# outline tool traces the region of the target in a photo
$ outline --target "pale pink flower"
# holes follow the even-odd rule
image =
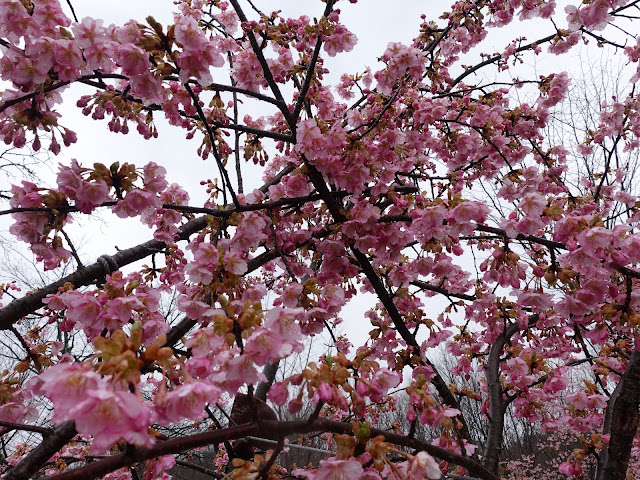
[[[160,193],[166,189],[168,185],[168,183],[165,178],[166,173],[167,173],[165,168],[153,162],[150,162],[143,167],[143,182],[146,190],[151,191],[156,193]]]
[[[213,279],[213,271],[211,266],[206,264],[201,264],[193,262],[185,265],[185,273],[189,276],[189,280],[194,283],[200,283],[206,285],[210,284]]]
[[[113,42],[107,41],[105,42],[93,43],[84,48],[83,52],[86,59],[88,68],[100,70],[103,72],[112,72],[115,66],[114,60],[115,56],[115,46]]]
[[[198,25],[196,20],[192,17],[182,16],[176,24],[174,30],[176,41],[186,50],[196,51],[204,49],[207,42],[208,42],[202,30]]]
[[[112,34],[116,40],[122,43],[129,43],[133,44],[137,43],[142,35],[139,25],[134,20],[130,20],[122,27],[117,28],[112,26],[109,28],[112,29]]]
[[[149,408],[142,400],[132,393],[120,391],[116,392],[101,389],[99,390],[87,390],[83,400],[68,411],[68,417],[74,420],[78,432],[87,435],[92,435],[94,439],[92,450],[96,452],[101,452],[109,448],[117,441],[122,439],[130,443],[137,443],[149,447],[154,443],[153,438],[148,432],[151,421],[151,412]]]
[[[407,480],[423,480],[426,478],[433,479],[437,479],[441,478],[441,471],[438,463],[432,456],[425,452],[420,452],[410,460],[405,471],[406,477],[403,477]]]
[[[142,100],[144,105],[161,104],[163,100],[163,93],[162,82],[160,78],[150,72],[147,72],[142,74],[132,76],[129,81],[132,93],[133,93]],[[126,133],[124,129],[121,132]]]
[[[124,73],[128,75],[140,75],[146,73],[149,69],[150,65],[147,53],[137,46],[132,44],[124,43],[117,50],[118,61]]]
[[[246,261],[242,258],[240,253],[234,250],[226,251],[223,258],[223,266],[227,271],[237,275],[242,275],[247,272],[248,266]]]
[[[234,10],[230,9],[214,16],[224,27],[227,33],[234,35],[237,30],[239,20]]]
[[[483,202],[473,201],[465,201],[456,206],[454,209],[449,212],[448,218],[463,224],[472,221],[479,223],[484,223],[489,212],[488,207]]]
[[[57,40],[53,42],[53,50],[56,61],[58,65],[70,68],[79,68],[82,64],[82,56],[78,47],[74,41],[68,40]]]
[[[273,331],[262,329],[258,329],[247,339],[244,353],[252,357],[254,362],[259,365],[264,365],[267,359],[278,360],[286,357],[293,353],[295,347],[302,346],[296,342],[288,342]]]
[[[221,391],[217,386],[201,381],[192,381],[175,388],[165,394],[164,393],[156,395],[155,410],[158,416],[158,422],[165,425],[178,422],[185,419],[188,419],[196,421],[202,419],[204,415],[204,409],[207,404],[217,402]]]
[[[85,48],[95,43],[104,39],[105,35],[105,30],[103,26],[103,20],[99,19],[95,19],[88,17],[84,17],[80,23],[74,23],[71,28],[75,36],[76,44],[81,48]]]
[[[294,470],[293,474],[314,480],[358,480],[364,472],[361,464],[356,459],[344,460],[337,460],[332,458],[328,460],[320,460],[319,467],[315,470]]]
[[[192,319],[197,320],[201,318],[209,309],[210,311],[210,306],[203,302],[189,298],[189,297],[183,295],[178,298],[177,305],[179,310],[183,312]]]
[[[276,404],[280,406],[284,405],[288,398],[288,391],[286,385],[282,382],[275,382],[269,391],[269,399]]]
[[[60,299],[65,305],[67,309],[66,317],[70,320],[85,325],[90,325],[96,321],[103,311],[103,307],[93,295],[89,294],[83,294],[73,290],[64,293],[60,295]]]
[[[154,193],[135,188],[126,194],[124,200],[119,201],[113,209],[113,211],[118,217],[123,218],[131,217],[139,215],[149,208],[157,208],[161,206],[159,199]]]
[[[148,460],[145,465],[145,472],[143,480],[170,480],[172,477],[164,471],[171,469],[176,463],[175,457],[172,455],[167,455],[156,459]]]
[[[56,425],[72,418],[70,411],[87,397],[88,392],[106,388],[106,382],[102,377],[83,365],[77,364],[60,364],[50,367],[38,376],[32,387],[35,394],[45,394],[54,404],[54,414],[52,420]]]
[[[75,205],[82,213],[91,213],[96,207],[109,200],[109,188],[105,181],[100,180],[96,182],[83,182],[75,193],[76,200]]]

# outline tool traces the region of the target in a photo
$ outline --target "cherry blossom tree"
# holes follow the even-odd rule
[[[72,4],[51,0],[0,0],[0,74],[4,83],[0,105],[0,134],[7,145],[59,154],[79,138],[63,113],[73,101],[89,119],[108,122],[107,144],[125,135],[140,135],[140,143],[162,141],[162,129],[179,129],[194,142],[193,152],[214,169],[200,180],[206,202],[190,202],[198,186],[172,184],[165,167],[134,154],[107,165],[83,158],[60,162],[52,183],[24,181],[11,187],[11,233],[28,246],[44,271],[75,267],[56,282],[22,294],[13,283],[4,284],[0,326],[23,350],[0,376],[0,421],[5,479],[166,479],[177,461],[184,467],[197,449],[210,446],[220,452],[209,473],[227,478],[416,479],[464,476],[493,480],[514,474],[499,467],[510,415],[573,438],[577,447],[548,474],[582,478],[584,465],[596,464],[596,479],[626,479],[631,456],[639,454],[640,388],[640,273],[639,198],[625,169],[640,147],[640,40],[635,35],[640,1],[575,0],[559,8],[553,0],[459,0],[439,19],[424,17],[412,43],[390,42],[378,61],[363,71],[329,72],[332,58],[357,48],[357,38],[341,20],[341,9],[367,9],[365,2],[329,0],[309,3],[310,16],[291,18],[280,12],[261,11],[251,0],[176,0],[172,23],[164,25],[151,16],[114,26],[93,18],[76,19]],[[598,124],[560,145],[548,134],[572,82],[565,65],[576,44],[596,44],[630,64],[621,92],[597,108]],[[84,263],[69,232],[71,223],[106,210],[152,230],[148,241]],[[327,457],[308,467],[281,464],[280,451],[320,434],[327,445]],[[309,338],[331,338],[331,348],[317,358],[307,357],[299,370],[278,376],[279,364],[300,354]],[[535,34],[548,27],[543,37],[511,39],[500,52],[486,52],[483,41],[498,28],[511,25]],[[482,416],[484,442],[473,432],[462,402],[473,402]],[[377,299],[355,318],[346,318],[346,305],[366,292]],[[406,423],[383,428],[379,412],[401,407]],[[161,313],[162,299],[173,294],[182,317],[172,322]],[[531,59],[554,58],[555,71],[539,75],[526,66]],[[443,345],[454,366],[445,373],[437,366],[437,347]],[[81,350],[61,341],[61,334],[84,340]],[[369,331],[367,341],[354,345],[353,329]],[[273,413],[282,406],[298,418],[290,421]],[[392,393],[402,388],[409,401],[398,404]],[[435,436],[416,435],[419,424]],[[247,187],[259,176],[263,186]]]

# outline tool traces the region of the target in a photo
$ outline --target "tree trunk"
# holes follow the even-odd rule
[[[609,444],[601,453],[598,467],[597,480],[625,480],[634,437],[637,431],[640,420],[640,352],[636,349],[631,355],[625,372],[609,400],[606,412],[603,434],[610,434]]]
[[[505,345],[510,339],[519,329],[519,325],[515,323],[506,327],[503,333],[495,340],[490,349],[485,370],[486,370],[490,410],[489,413],[490,417],[489,428],[483,459],[483,466],[496,475],[498,470],[503,438],[504,422],[505,413],[510,401],[504,398],[503,391],[500,380],[500,357]],[[529,320],[529,324],[536,321],[537,316],[532,316]]]

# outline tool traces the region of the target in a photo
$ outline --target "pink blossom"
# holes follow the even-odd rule
[[[208,42],[202,30],[198,25],[195,18],[183,16],[175,25],[174,29],[176,41],[186,50],[196,51],[204,49]]]
[[[123,218],[136,216],[151,208],[157,208],[161,205],[159,199],[154,193],[136,188],[134,188],[126,194],[124,200],[119,201],[117,205],[113,208],[113,211],[118,217]]]
[[[75,36],[75,40],[78,47],[85,48],[98,42],[103,40],[105,35],[105,30],[103,26],[103,20],[86,17],[79,23],[74,23],[72,26],[72,30]]]
[[[0,24],[0,33],[11,41],[16,42],[25,35],[27,31],[31,28],[34,21],[27,11],[24,5],[20,2],[9,0],[2,0],[0,3],[0,15],[3,20]]]
[[[453,210],[452,209],[446,217],[450,219],[455,220],[455,222],[464,224],[473,221],[478,223],[482,223],[485,221],[488,214],[488,207],[483,202],[471,201],[465,201],[456,206]]]
[[[201,318],[209,309],[210,311],[210,306],[203,302],[196,300],[190,298],[185,296],[180,296],[177,303],[178,309],[186,314],[191,318],[197,320]]]
[[[83,182],[75,192],[76,202],[76,207],[83,213],[91,213],[96,207],[109,200],[109,188],[104,181],[101,180],[97,182]]]
[[[246,273],[248,267],[247,263],[236,250],[231,250],[226,252],[225,253],[223,259],[223,265],[226,270],[234,274],[239,275]]]
[[[129,20],[124,26],[118,28],[111,26],[110,29],[112,29],[112,33],[111,33],[115,40],[119,41],[121,43],[129,43],[134,44],[138,42],[142,34],[138,23],[133,20]]]
[[[132,76],[129,82],[132,92],[138,97],[143,100],[144,105],[158,104],[162,103],[164,91],[163,92],[161,78],[148,72],[143,73],[143,74]],[[126,133],[123,129],[122,133]]]
[[[148,447],[153,444],[153,437],[149,435],[147,430],[151,422],[151,412],[148,406],[140,399],[132,393],[120,391],[115,392],[102,389],[100,390],[87,390],[84,398],[67,412],[67,417],[74,420],[76,428],[80,433],[94,436],[94,442],[92,448],[93,452],[102,452],[111,446],[117,441],[122,439],[130,443],[137,443]]]
[[[59,364],[49,368],[37,377],[37,381],[33,386],[35,394],[46,394],[53,402],[55,407],[52,421],[59,424],[71,418],[70,410],[86,399],[88,392],[105,388],[105,382],[102,377],[84,366],[79,364]]]
[[[239,20],[234,10],[230,9],[214,16],[224,27],[227,33],[234,35],[237,30]]]
[[[431,456],[425,452],[418,452],[407,464],[403,465],[404,475],[407,480],[424,480],[425,478],[434,479],[441,479],[441,471],[438,462]]]
[[[82,294],[76,291],[64,292],[60,297],[61,301],[63,302],[67,309],[66,317],[70,320],[82,324],[89,325],[96,322],[97,318],[103,313],[103,307],[93,295],[89,294]]]
[[[114,43],[106,41],[108,42],[93,43],[84,48],[83,52],[86,59],[87,65],[90,69],[98,69],[104,72],[113,72],[115,65],[114,61],[116,48]]]
[[[172,389],[169,393],[156,394],[155,405],[155,411],[158,416],[158,422],[165,425],[178,422],[184,419],[197,420],[203,419],[205,406],[209,403],[213,403],[217,402],[221,392],[219,388],[211,384],[201,381],[192,381]]]
[[[286,386],[283,382],[275,382],[269,391],[269,399],[276,404],[280,406],[284,405],[288,398],[288,392]]]
[[[170,480],[171,476],[164,471],[171,469],[176,463],[175,457],[172,455],[167,455],[156,459],[148,460],[145,464],[145,472],[143,480]]]
[[[166,189],[169,183],[165,180],[166,170],[164,167],[158,165],[154,162],[150,162],[143,167],[143,182],[146,190],[156,193],[160,193]]]
[[[546,98],[542,97],[537,101],[542,108],[548,109],[560,103],[566,96],[570,82],[569,77],[566,72],[558,73],[549,77],[550,80],[546,94]]]
[[[364,472],[364,470],[359,462],[356,459],[344,460],[328,459],[330,460],[320,460],[319,467],[314,470],[294,470],[293,474],[314,480],[348,480],[359,479]]]
[[[264,375],[258,371],[255,364],[249,355],[240,355],[230,359],[227,363],[225,370],[227,370],[224,376],[224,387],[229,391],[236,391],[241,385],[248,384],[253,384],[264,379]]]
[[[245,354],[251,356],[256,364],[263,365],[269,358],[273,361],[285,358],[290,355],[295,351],[301,351],[303,345],[296,341],[292,342],[285,339],[273,331],[262,329],[256,329],[246,341]]]
[[[206,285],[211,283],[213,279],[213,275],[214,271],[210,265],[205,264],[201,264],[193,262],[186,265],[185,269],[185,273],[189,276],[190,281],[194,283],[200,283]]]
[[[122,43],[117,50],[117,55],[118,61],[124,73],[131,76],[144,74],[148,72],[150,65],[148,58],[148,54],[140,48],[135,45],[127,43]]]
[[[334,30],[331,35],[325,37],[323,45],[324,49],[330,57],[335,57],[339,52],[352,51],[357,42],[357,37],[343,26],[339,24],[334,26]]]

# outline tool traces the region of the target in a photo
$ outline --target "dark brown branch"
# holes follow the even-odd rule
[[[189,94],[192,100],[192,103],[198,114],[198,116],[204,127],[210,143],[211,149],[217,164],[223,184],[228,188],[233,202],[234,206],[239,207],[239,202],[225,166],[222,161],[216,147],[215,136],[200,104],[200,101],[188,84],[184,84],[185,88]]]
[[[26,480],[32,477],[34,473],[52,457],[57,452],[65,446],[76,434],[74,422],[68,421],[58,428],[50,435],[44,437],[41,443],[17,464],[6,473],[2,480]]]
[[[249,28],[245,32],[250,43],[252,49],[255,54],[257,59],[261,66],[265,78],[278,103],[278,107],[285,118],[290,125],[293,123],[291,113],[288,109],[287,105],[277,84],[272,74],[269,66],[260,46],[259,46],[254,34]],[[241,22],[245,23],[249,22],[237,0],[230,0],[233,7]]]
[[[275,435],[285,437],[291,435],[318,432],[328,432],[353,435],[352,424],[319,418],[311,422],[303,421],[286,422],[278,421],[264,421],[259,425],[255,423],[234,426],[223,429],[206,432],[160,442],[150,448],[132,446],[125,452],[105,458],[79,468],[45,478],[49,480],[84,480],[100,477],[117,469],[153,458],[182,452],[191,449],[219,443],[225,440],[234,440],[248,436]],[[377,429],[371,428],[371,437],[382,435],[386,441],[396,445],[407,447],[420,451],[424,451],[435,457],[463,467],[472,475],[487,480],[498,480],[497,476],[487,470],[472,459],[444,449],[427,442]]]
[[[69,7],[71,11],[74,20],[77,24],[79,22],[78,18],[76,15],[75,10],[71,2],[71,0],[67,0],[67,4]]]
[[[496,62],[502,58],[502,54],[498,54],[491,57],[484,61],[479,63],[472,67],[468,69],[454,80],[448,88],[451,89],[463,80],[463,79],[482,68],[488,65]],[[514,53],[519,53],[523,51],[532,49],[536,46],[552,41],[558,35],[555,33],[548,36],[526,45],[520,47],[515,50]]]
[[[351,246],[351,250],[362,271],[373,288],[380,301],[383,305],[401,338],[416,352],[420,352],[420,348],[414,336],[410,331],[396,306],[390,293],[389,293],[365,254],[358,250],[355,246]],[[309,177],[317,191],[319,192],[333,217],[339,223],[346,221],[346,217],[336,199],[329,190],[321,173],[303,157]],[[460,411],[460,406],[458,401],[449,389],[447,384],[439,373],[436,367],[429,360],[424,361],[433,369],[434,375],[432,381],[444,403]],[[471,443],[471,438],[466,421],[461,415],[458,417],[462,426],[460,434]]]
[[[53,429],[45,427],[34,425],[30,425],[18,423],[11,422],[0,420],[0,426],[6,427],[11,430],[16,430],[29,431],[39,433],[45,436],[49,435],[53,433]]]
[[[411,284],[423,290],[432,291],[443,295],[447,297],[451,297],[469,301],[474,301],[477,299],[475,295],[471,295],[460,293],[452,293],[441,287],[434,285],[428,283],[420,280],[416,280],[411,282]]]
[[[47,295],[55,294],[61,286],[68,282],[77,287],[88,285],[103,277],[106,273],[101,262],[95,262],[42,288],[13,301],[0,309],[0,330],[7,330],[19,319],[34,312],[43,306],[42,301]],[[163,241],[151,240],[134,247],[120,251],[111,257],[119,267],[121,267],[142,259],[153,253],[163,250],[167,246]],[[206,215],[190,221],[180,228],[179,239],[186,239],[191,235],[207,226]]]
[[[518,323],[514,323],[507,326],[503,332],[493,343],[490,348],[486,366],[485,367],[488,394],[489,398],[489,429],[484,452],[483,465],[490,471],[497,474],[503,440],[504,422],[505,414],[509,401],[503,398],[503,389],[500,380],[500,358],[505,345],[519,329]]]
[[[197,464],[180,460],[176,460],[176,465],[195,470],[209,476],[213,478],[220,479],[224,476],[213,470]]]
[[[306,71],[306,76],[294,108],[291,120],[293,121],[289,123],[290,128],[294,131],[297,121],[303,107],[305,99],[311,84],[322,43],[322,35],[318,35],[310,63]],[[323,15],[326,19],[333,10],[333,0],[328,0],[326,3],[326,7]]]

